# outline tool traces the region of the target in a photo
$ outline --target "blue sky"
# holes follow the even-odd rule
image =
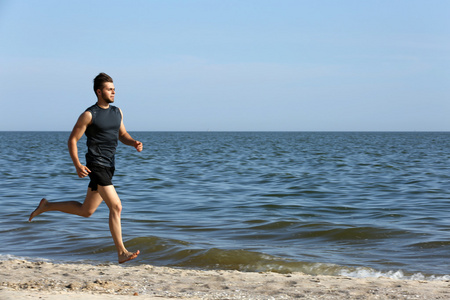
[[[450,131],[450,0],[313,1],[218,0],[98,1],[0,0],[0,103],[2,110],[0,130],[71,130],[81,112],[96,101],[91,80],[100,72],[106,72],[114,78],[116,89],[116,104],[123,110],[127,130],[260,131],[398,131]]]

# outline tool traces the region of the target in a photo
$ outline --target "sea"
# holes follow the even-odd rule
[[[126,264],[130,266],[144,264],[188,269],[217,270],[238,270],[246,272],[301,272],[314,275],[340,275],[356,277],[387,277],[407,279],[450,280],[450,132],[131,132],[132,137],[144,143],[144,151],[139,153],[134,148],[120,144],[116,156],[116,171],[113,182],[123,204],[122,219],[123,239],[128,250],[141,252],[138,258]],[[23,259],[61,263],[116,264],[117,256],[108,225],[109,210],[104,202],[90,218],[48,211],[29,222],[28,218],[43,196],[50,201],[84,201],[89,178],[78,179],[67,149],[68,132],[0,132],[0,260]],[[83,137],[78,144],[80,157],[83,163],[87,140]]]

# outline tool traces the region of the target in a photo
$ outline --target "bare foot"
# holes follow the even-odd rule
[[[120,255],[119,256],[119,264],[121,264],[125,262],[129,261],[136,258],[140,253],[140,252],[138,249],[135,253],[127,252]]]
[[[48,202],[44,197],[40,202],[38,206],[31,214],[29,218],[29,222],[31,222],[32,219],[37,216],[44,212],[44,208],[47,204]]]

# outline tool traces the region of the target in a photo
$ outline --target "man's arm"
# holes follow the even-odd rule
[[[126,145],[133,146],[139,152],[141,152],[143,149],[143,144],[140,142],[136,140],[134,140],[126,130],[123,121],[123,114],[121,110],[120,111],[122,115],[122,120],[119,131],[119,139],[122,143]]]
[[[77,173],[80,178],[86,177],[90,172],[88,168],[80,163],[78,155],[78,151],[77,144],[78,140],[82,137],[85,132],[87,127],[92,120],[92,116],[90,112],[85,112],[81,114],[74,127],[68,140],[68,145],[69,153],[72,159],[74,165],[76,169]]]

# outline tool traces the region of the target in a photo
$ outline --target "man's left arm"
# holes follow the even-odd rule
[[[143,149],[143,144],[139,141],[133,139],[130,134],[126,131],[123,121],[123,116],[122,111],[120,111],[122,115],[122,119],[119,131],[119,139],[122,143],[126,145],[133,146],[139,152],[141,152]]]

